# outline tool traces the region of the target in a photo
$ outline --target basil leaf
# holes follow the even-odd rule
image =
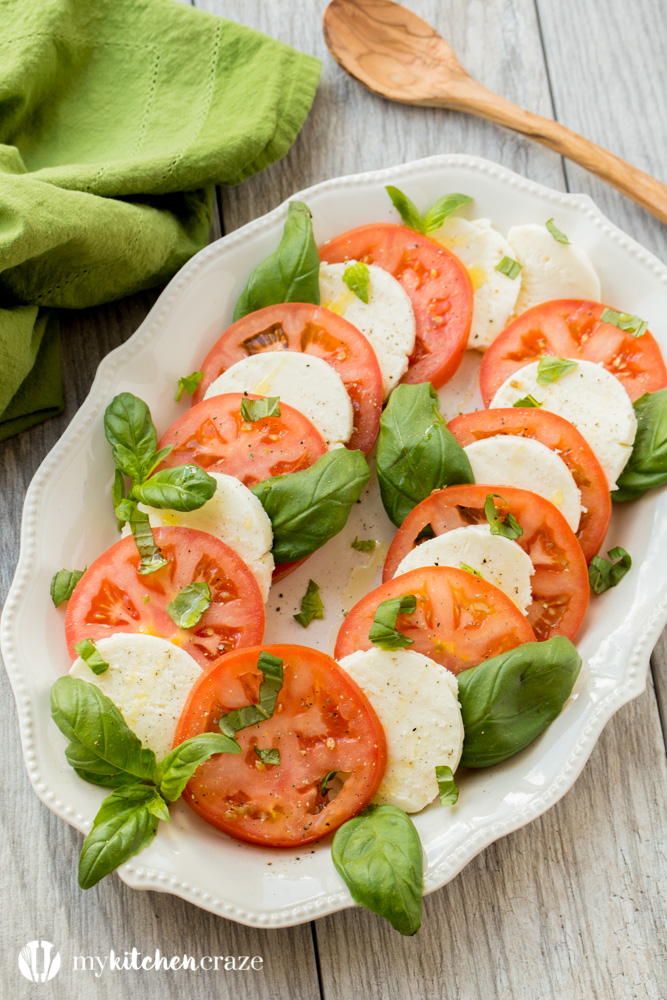
[[[667,389],[661,389],[651,393],[646,393],[633,403],[637,423],[637,431],[630,457],[618,480],[618,489],[611,492],[613,502],[624,502],[638,498],[650,489],[667,484]]]
[[[131,500],[123,500],[118,504],[117,511],[118,518],[129,523],[141,559],[138,572],[143,576],[152,573],[167,565],[168,560],[161,556],[160,550],[156,544],[153,535],[148,514],[138,509],[136,503]]]
[[[563,244],[570,244],[570,241],[566,235],[561,231],[558,228],[555,224],[553,217],[546,222],[546,227],[549,232],[556,241]]]
[[[61,569],[53,576],[50,587],[50,595],[55,607],[59,607],[63,602],[68,601],[71,597],[76,585],[85,571]]]
[[[560,377],[578,366],[578,362],[573,360],[549,356],[542,356],[538,362],[537,377],[538,384],[544,385],[553,383]]]
[[[204,581],[195,581],[182,589],[171,602],[167,603],[166,609],[172,620],[179,628],[188,629],[195,626],[209,607],[211,602],[211,592],[209,584]]]
[[[161,509],[169,509],[177,511],[190,511],[200,508],[214,495],[217,485],[216,480],[197,465],[184,465],[165,469],[156,473],[144,482],[133,486],[131,493],[132,497],[148,506]]]
[[[187,376],[179,378],[177,390],[175,396],[175,401],[180,401],[184,391],[192,396],[196,391],[204,375],[204,371],[195,371]]]
[[[535,397],[530,394],[518,400],[513,403],[513,407],[540,408],[543,404],[535,399]]]
[[[371,539],[358,539],[355,535],[355,539],[351,543],[351,547],[356,550],[362,552],[368,552],[372,551],[376,548],[377,542]]]
[[[178,799],[199,766],[218,753],[240,754],[242,750],[236,740],[220,733],[204,733],[187,739],[172,750],[157,766],[154,773],[154,780],[161,794],[167,801],[172,802]]]
[[[173,449],[173,445],[168,445],[154,454],[152,460],[146,470],[144,475],[144,479],[147,479],[152,476],[155,470],[166,457],[170,454]]]
[[[499,499],[503,502],[504,508],[508,506],[507,501],[501,496],[497,494],[488,494],[484,506],[484,514],[490,526],[491,535],[498,535],[513,540],[515,540],[523,535],[523,530],[521,526],[511,513],[507,512],[503,517],[502,512],[499,512],[494,503],[494,497]]]
[[[370,641],[379,648],[389,650],[403,648],[412,645],[414,641],[396,629],[396,625],[399,614],[413,614],[416,609],[416,597],[410,594],[402,597],[385,600],[378,605],[369,634]]]
[[[156,764],[155,755],[152,750],[142,747],[140,740],[129,728],[115,705],[96,685],[77,678],[66,676],[58,679],[51,688],[51,712],[54,722],[71,743],[80,745],[83,749],[75,751],[68,746],[67,754],[77,761],[77,767],[91,771],[100,768],[101,774],[107,765],[109,775],[125,774],[125,784],[134,781],[147,781],[152,779]],[[84,749],[89,756],[84,757]]]
[[[422,847],[417,830],[407,814],[396,806],[381,805],[368,808],[342,825],[335,834],[332,849],[332,859],[337,870],[348,887],[355,902],[388,920],[396,930],[405,935],[414,935],[421,925],[423,884],[423,864]]]
[[[158,794],[155,788],[147,785],[127,785],[119,788],[104,799],[94,820],[92,828],[84,840],[79,861],[78,879],[81,889],[88,889],[140,851],[152,841],[157,831],[158,817],[155,813]]]
[[[308,584],[306,592],[301,600],[300,613],[293,616],[300,625],[305,628],[315,619],[324,619],[324,613],[323,604],[319,594],[319,586],[311,579]]]
[[[274,537],[273,554],[276,563],[292,562],[309,555],[338,533],[345,525],[351,508],[358,499],[370,477],[370,471],[362,452],[339,448],[322,455],[309,469],[266,479],[250,489],[259,499],[272,523]]]
[[[394,206],[398,211],[405,225],[424,235],[425,230],[423,221],[421,215],[415,205],[410,198],[397,188],[391,185],[389,185],[385,188]]]
[[[592,557],[588,571],[590,586],[596,594],[600,594],[617,585],[630,569],[632,565],[632,560],[628,552],[620,546],[608,551],[609,560],[597,555]]]
[[[466,454],[448,429],[446,422],[440,413],[438,395],[429,383],[414,384],[401,384],[393,391],[381,418],[377,449],[377,472],[383,504],[388,515],[395,525],[400,526],[410,511],[436,489],[454,484],[474,482],[473,472]]]
[[[113,458],[117,468],[124,474],[139,483],[147,476],[154,457],[157,445],[157,437],[148,406],[144,401],[130,393],[124,392],[115,396],[105,411],[104,422],[105,435],[112,447]]]
[[[556,718],[569,697],[581,667],[581,658],[572,643],[562,635],[545,641],[524,644],[508,652],[492,658],[458,675],[459,696],[465,733],[461,765],[469,767],[486,767],[499,763],[526,747]]]
[[[454,805],[457,801],[459,796],[459,790],[454,779],[451,767],[443,765],[436,765],[435,772],[440,802],[442,806]]]
[[[495,267],[496,270],[513,280],[520,274],[522,267],[518,262],[504,255],[500,262]]]
[[[633,337],[637,338],[643,335],[648,329],[648,323],[635,315],[620,312],[607,307],[603,311],[600,318],[601,322],[609,323],[621,330],[625,332],[631,332]]]
[[[324,797],[328,794],[329,790],[329,782],[338,774],[338,770],[332,770],[327,772],[320,783],[320,794]]]
[[[370,274],[368,266],[362,262],[356,262],[348,265],[343,273],[342,279],[346,286],[362,301],[368,305],[369,300],[370,280]]]
[[[433,528],[431,524],[427,523],[418,533],[414,540],[414,544],[416,545],[426,540],[431,539],[435,537],[435,533]]]
[[[460,568],[465,571],[481,579],[484,579],[483,574],[468,564],[461,562],[460,564]]]
[[[280,397],[265,397],[257,399],[249,399],[244,397],[241,402],[241,415],[243,420],[247,422],[255,422],[267,417],[274,416],[281,416],[280,401]]]
[[[269,764],[280,765],[280,752],[278,748],[273,748],[261,749],[256,746],[254,748],[255,753],[263,764]]]
[[[224,735],[234,738],[237,731],[270,718],[273,714],[278,694],[282,686],[283,680],[283,660],[265,652],[261,652],[258,659],[257,666],[264,676],[259,688],[259,703],[250,705],[227,713],[216,721]]]
[[[471,197],[458,193],[453,193],[444,196],[437,200],[428,210],[423,220],[424,227],[423,231],[426,235],[430,235],[438,230],[446,219],[462,206],[473,201]]]
[[[311,214],[308,208],[303,202],[294,201],[289,203],[288,214],[282,237],[277,249],[258,265],[252,273],[245,289],[238,301],[234,313],[234,322],[249,313],[269,305],[286,302],[307,302],[316,304],[320,303],[319,284],[319,255],[312,231]]]
[[[163,797],[156,791],[152,798],[148,800],[146,807],[150,813],[158,819],[167,822],[171,822],[168,806]]]
[[[117,787],[125,785],[134,780],[132,775],[102,759],[82,744],[77,742],[70,742],[65,750],[66,760],[78,776],[87,782],[105,787]]]
[[[109,670],[109,663],[101,656],[94,643],[91,639],[84,639],[74,645],[75,652],[85,661],[88,666],[97,676]]]

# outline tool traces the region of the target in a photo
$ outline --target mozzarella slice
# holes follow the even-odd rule
[[[493,227],[487,218],[471,221],[451,215],[433,237],[462,261],[470,276],[474,291],[473,316],[467,347],[485,351],[505,327],[514,309],[521,286],[520,276],[512,279],[495,268],[505,256],[514,259],[514,252],[506,239]]]
[[[396,279],[380,267],[368,265],[370,281],[369,286],[368,303],[363,302],[343,281],[343,274],[353,261],[342,263],[321,265],[319,279],[321,304],[341,316],[358,328],[370,342],[376,354],[382,375],[383,391],[385,400],[407,370],[409,357],[414,349],[416,327],[414,314],[410,298]]]
[[[209,474],[217,481],[216,494],[200,508],[187,512],[158,509],[139,504],[139,508],[149,514],[151,527],[180,526],[204,531],[219,538],[233,549],[242,558],[257,580],[264,602],[268,599],[274,565],[272,551],[273,535],[271,522],[258,498],[239,480],[231,476],[214,472]],[[123,536],[130,532],[129,525],[124,525]]]
[[[329,448],[346,444],[353,433],[353,410],[349,395],[340,376],[326,361],[316,356],[293,351],[270,351],[252,355],[234,364],[217,378],[206,390],[205,398],[229,392],[243,392],[263,396],[277,396],[306,416],[321,433]]]
[[[557,453],[539,441],[514,435],[497,435],[471,443],[464,449],[472,466],[475,482],[515,487],[531,491],[550,501],[561,511],[573,531],[578,529],[581,513],[581,494],[567,465]]]
[[[535,572],[531,559],[515,541],[499,535],[492,535],[488,523],[457,528],[422,542],[407,554],[397,568],[395,576],[426,566],[449,566],[460,568],[464,565],[478,571],[484,579],[504,592],[524,614],[532,601],[532,591],[530,578]]]
[[[508,232],[508,241],[512,248],[514,258],[522,265],[520,290],[515,308],[515,316],[540,303],[557,299],[588,299],[600,301],[601,297],[600,281],[589,257],[581,248],[571,243],[565,244],[556,241],[545,225],[528,224],[514,227]]]
[[[176,726],[192,685],[202,672],[199,664],[186,652],[167,640],[152,635],[117,633],[94,644],[101,655],[110,665],[104,673],[96,675],[80,657],[70,668],[70,675],[95,684],[111,699],[123,716],[127,724],[143,744],[154,751],[159,760],[172,749]]]
[[[419,812],[439,794],[434,767],[447,764],[454,772],[461,757],[464,733],[458,698],[458,683],[455,676],[426,656],[410,650],[388,651],[374,648],[349,654],[339,662],[366,694],[377,714],[384,729],[387,742],[387,764],[384,776],[374,799],[377,803],[394,805],[409,813]]]
[[[575,426],[588,442],[604,471],[611,491],[617,488],[616,480],[630,457],[636,433],[637,423],[632,403],[621,382],[600,364],[579,360],[575,368],[545,386],[537,382],[538,362],[534,362],[518,370],[506,380],[496,393],[491,404],[491,408],[512,406],[515,401],[530,394],[547,410],[563,417]]]

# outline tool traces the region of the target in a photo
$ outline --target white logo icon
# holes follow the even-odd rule
[[[54,978],[60,970],[61,962],[59,951],[52,958],[51,953],[54,946],[50,941],[35,941],[28,942],[21,950],[18,957],[19,968],[24,977],[31,982],[45,982]]]

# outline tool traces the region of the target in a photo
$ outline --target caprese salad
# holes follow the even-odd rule
[[[612,506],[667,483],[667,368],[645,320],[600,302],[600,282],[588,255],[549,220],[498,232],[464,194],[446,194],[423,215],[404,193],[390,186],[387,191],[404,224],[382,222],[344,232],[317,249],[307,205],[291,202],[280,245],[254,270],[234,310],[234,321],[213,344],[203,344],[200,368],[180,379],[176,398],[190,393],[193,404],[159,437],[146,403],[129,393],[118,394],[105,410],[104,427],[114,464],[113,509],[122,537],[84,570],[58,570],[50,587],[55,606],[67,605],[63,624],[72,670],[52,686],[52,715],[67,739],[66,758],[81,779],[110,789],[83,844],[78,881],[87,889],[148,844],[178,797],[221,833],[249,843],[278,848],[300,846],[333,834],[332,860],[355,900],[384,916],[402,933],[413,935],[420,925],[423,887],[422,848],[411,815],[436,802],[448,808],[458,801],[457,767],[492,767],[528,746],[563,709],[582,666],[573,641],[594,594],[618,584],[631,567],[631,556],[617,545],[602,557]],[[269,589],[340,532],[372,476],[367,457],[373,448],[381,502],[397,530],[385,556],[381,583],[350,607],[331,651],[263,640]],[[481,352],[480,387],[485,407],[445,422],[436,390],[446,385],[468,349]],[[310,579],[294,619],[303,630],[326,614],[318,584]],[[377,540],[354,537],[353,549],[373,551]]]

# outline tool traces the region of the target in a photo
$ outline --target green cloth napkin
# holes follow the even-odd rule
[[[238,183],[282,156],[295,138],[313,101],[321,63],[253,30],[170,0],[0,0],[0,440],[63,410],[57,316],[47,308],[81,308],[103,303],[164,282],[206,243],[211,221],[212,185]]]

